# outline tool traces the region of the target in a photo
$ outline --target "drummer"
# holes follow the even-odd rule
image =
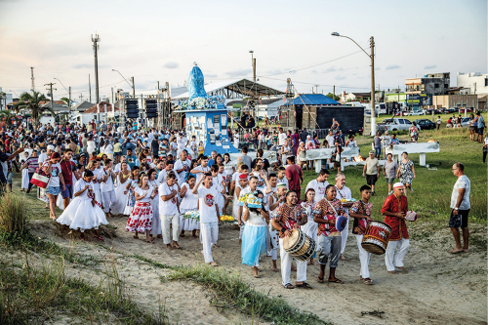
[[[408,203],[407,198],[404,194],[404,185],[401,183],[394,183],[394,193],[387,197],[380,212],[385,216],[384,222],[391,227],[392,231],[385,256],[385,262],[388,272],[392,274],[397,273],[395,267],[400,269],[405,272],[408,272],[403,263],[404,258],[408,251],[410,245],[409,240],[409,236],[405,220],[405,217],[408,210]],[[397,246],[398,250],[395,259],[394,254]]]
[[[369,263],[371,254],[362,248],[362,242],[365,230],[366,230],[367,226],[371,220],[372,205],[369,201],[371,194],[371,189],[367,184],[360,187],[361,200],[354,202],[350,210],[350,215],[354,220],[352,233],[355,234],[359,252],[359,258],[361,266],[360,271],[360,280],[364,281],[365,284],[370,285],[374,284],[374,280],[370,279],[369,270]]]
[[[286,194],[285,202],[277,208],[276,216],[272,220],[272,226],[277,230],[279,230],[279,240],[281,263],[282,285],[287,289],[294,289],[294,286],[290,282],[291,267],[293,258],[284,248],[283,244],[285,237],[291,236],[293,229],[299,229],[300,226],[307,223],[307,216],[303,217],[300,213],[302,209],[300,205],[298,205],[298,197],[296,192],[292,191],[288,191]],[[311,289],[313,288],[306,282],[307,261],[301,261],[297,260],[297,266],[296,287]]]
[[[330,268],[330,272],[328,282],[343,284],[343,281],[335,277],[335,272],[338,265],[341,247],[342,239],[340,231],[337,230],[335,221],[338,217],[344,214],[341,201],[335,197],[337,197],[336,187],[333,185],[328,185],[326,189],[326,196],[317,203],[315,209],[320,211],[320,215],[315,215],[314,221],[318,223],[318,235],[319,255],[320,273],[318,279],[318,283],[323,283],[326,265],[330,258],[329,266]]]

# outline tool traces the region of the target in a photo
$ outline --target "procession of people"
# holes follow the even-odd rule
[[[417,215],[408,209],[407,190],[411,191],[415,170],[405,151],[399,166],[393,162],[390,152],[382,173],[388,182],[388,194],[381,209],[381,215],[373,216],[370,198],[376,193],[375,186],[381,171],[379,163],[380,150],[370,152],[364,166],[365,184],[358,188],[361,197],[354,199],[350,188],[346,186],[346,175],[340,172],[335,173],[334,185],[329,183],[329,171],[323,168],[313,180],[304,185],[302,166],[310,167],[301,152],[320,144],[307,133],[300,145],[298,130],[293,134],[285,134],[282,128],[264,133],[258,129],[259,149],[255,159],[250,158],[247,145],[242,148],[242,155],[234,162],[229,154],[213,151],[207,158],[194,138],[182,131],[147,129],[143,131],[129,124],[121,134],[116,125],[99,125],[94,121],[88,125],[44,126],[28,129],[21,126],[1,129],[2,143],[0,147],[0,182],[7,185],[15,157],[24,151],[22,189],[30,192],[33,183],[38,185],[40,198],[44,200],[53,220],[81,233],[80,240],[86,240],[85,231],[93,228],[95,240],[104,241],[98,230],[116,216],[127,216],[126,231],[131,232],[134,240],[143,240],[150,245],[159,240],[170,250],[184,248],[186,236],[199,237],[204,262],[214,267],[218,267],[211,250],[217,248],[223,215],[230,214],[240,229],[238,239],[241,246],[242,263],[252,268],[254,278],[262,277],[259,271],[267,257],[272,270],[281,273],[283,287],[311,289],[306,268],[318,266],[320,272],[317,281],[341,284],[339,262],[347,260],[345,251],[350,229],[358,245],[360,268],[359,279],[369,286],[375,283],[370,274],[369,265],[372,254],[384,254],[386,270],[391,273],[408,272],[404,262],[410,245],[407,221],[414,221]],[[452,168],[458,178],[452,200],[453,213],[449,224],[456,240],[456,247],[451,253],[468,252],[467,215],[469,211],[469,181],[464,174],[464,166],[460,162]],[[327,139],[338,147],[345,141],[335,120]],[[269,162],[263,155],[263,147],[278,143],[276,161]],[[373,218],[379,220],[380,231],[372,226]],[[291,284],[291,274],[296,271],[296,285]],[[354,137],[349,137],[347,144],[357,146]],[[240,139],[234,133],[229,129],[229,139]],[[461,245],[459,226],[462,230],[465,246]],[[43,177],[48,180],[43,186],[37,181]],[[58,217],[56,205],[64,211]],[[327,279],[325,273],[327,264],[330,270]],[[277,265],[278,254],[281,262]]]

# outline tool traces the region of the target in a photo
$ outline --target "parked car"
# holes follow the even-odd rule
[[[394,115],[397,116],[408,116],[409,114],[409,112],[407,111],[402,111],[398,112]]]
[[[470,117],[463,117],[462,120],[462,124],[461,122],[462,127],[469,127],[469,125]]]
[[[452,107],[448,109],[444,112],[447,113],[454,113],[458,111],[458,108],[456,107]]]
[[[420,129],[421,130],[431,130],[436,128],[436,124],[430,120],[426,119],[418,119],[414,121]]]
[[[468,107],[467,110],[467,112],[473,112],[474,110],[474,108],[472,107]],[[459,108],[459,113],[464,113],[465,109],[466,108],[461,108],[460,110]]]
[[[423,110],[421,109],[419,110],[418,110],[410,112],[409,116],[410,115],[413,116],[424,115],[427,113]]]
[[[406,119],[400,118],[387,118],[389,119],[384,119],[382,122],[377,125],[377,130],[381,131],[383,132],[387,130],[390,131],[408,131],[412,123],[412,122]]]

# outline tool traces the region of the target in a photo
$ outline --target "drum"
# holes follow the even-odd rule
[[[392,231],[390,227],[385,223],[377,221],[371,221],[365,231],[361,245],[363,249],[370,253],[377,255],[381,255],[385,253],[387,248],[389,239]]]
[[[283,248],[292,256],[301,261],[306,261],[311,258],[316,250],[316,244],[314,240],[299,229],[292,229],[292,235],[284,238],[283,243]]]
[[[342,232],[346,226],[347,224],[347,218],[341,215],[337,217],[335,223],[335,228],[340,232]]]

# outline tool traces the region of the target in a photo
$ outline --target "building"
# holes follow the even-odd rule
[[[256,116],[262,117],[267,116],[269,117],[278,115],[278,109],[284,102],[283,98],[270,98],[268,99],[259,99],[256,101],[254,109],[256,113]],[[230,109],[231,108],[248,108],[250,100],[235,100],[227,102],[226,106]]]
[[[371,92],[352,92],[347,94],[344,90],[341,95],[341,100],[340,98],[341,103],[351,102],[370,103],[371,99]]]
[[[94,106],[94,104],[87,101],[83,101],[83,102],[79,104],[72,107],[72,110],[76,111],[80,113],[82,113],[93,106]]]
[[[437,73],[424,75],[423,77],[419,78],[406,79],[405,83],[406,87],[406,92],[407,96],[413,94],[438,95],[445,95],[450,89],[450,73]]]
[[[13,102],[13,95],[10,93],[4,92],[1,86],[0,89],[0,110],[4,110],[6,109],[8,104]]]
[[[488,95],[488,74],[482,74],[478,72],[467,73],[457,72],[457,86],[465,89],[464,94]]]

